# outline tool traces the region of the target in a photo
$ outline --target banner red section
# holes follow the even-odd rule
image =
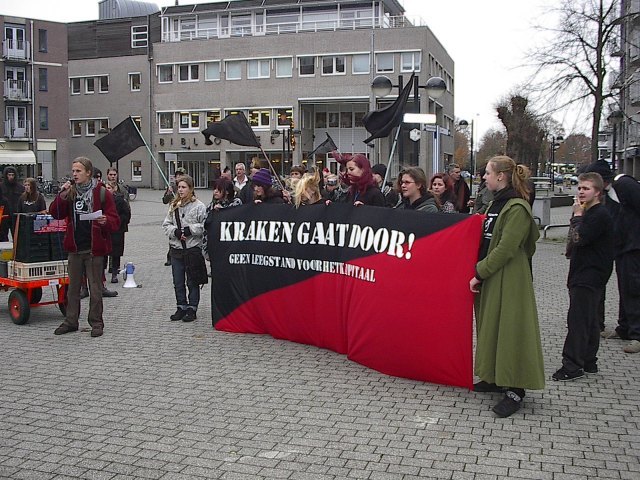
[[[400,260],[384,253],[354,259],[347,263],[362,268],[375,277],[374,282],[335,273],[320,273],[303,281],[259,295],[242,304],[215,324],[216,329],[224,331],[269,334],[274,337],[316,346],[347,354],[348,358],[386,374],[423,381],[471,388],[473,380],[472,369],[472,319],[473,299],[468,282],[473,275],[478,253],[482,216],[471,216],[465,220],[416,240],[411,250],[411,258]]]

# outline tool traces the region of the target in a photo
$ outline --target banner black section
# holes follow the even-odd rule
[[[383,254],[395,257],[399,263],[411,260],[411,248],[416,240],[468,219],[468,215],[427,213],[366,206],[356,207],[340,204],[305,206],[296,210],[293,206],[261,204],[230,208],[212,214],[214,220],[207,231],[209,255],[212,262],[212,305],[214,322],[221,319],[243,303],[258,295],[308,279],[315,275],[327,272],[327,268],[340,268],[344,275],[344,263],[372,255]],[[363,281],[375,281],[366,277],[366,272],[348,271],[351,276],[359,275]],[[441,252],[444,257],[449,252]]]

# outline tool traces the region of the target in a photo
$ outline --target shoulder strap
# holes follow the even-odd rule
[[[106,189],[103,184],[102,186],[101,184],[100,191],[100,197],[101,205],[102,207],[104,203],[106,198]]]
[[[182,229],[179,212],[178,213],[179,208],[177,206],[176,209],[174,211],[175,218],[176,220],[176,224],[179,230],[182,231]],[[186,246],[186,242],[182,240],[181,239],[182,246],[185,251],[186,251],[187,247]]]

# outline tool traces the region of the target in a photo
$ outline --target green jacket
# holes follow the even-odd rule
[[[487,256],[476,265],[478,276],[484,280],[475,302],[477,333],[475,373],[482,380],[502,386],[538,390],[545,386],[543,358],[530,262],[535,250],[539,232],[532,215],[530,205],[522,199],[511,199],[506,204],[497,218]]]

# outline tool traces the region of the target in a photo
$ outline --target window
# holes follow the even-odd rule
[[[107,93],[109,90],[109,77],[107,76],[101,76],[99,77],[100,87],[100,93]]]
[[[39,118],[40,130],[48,130],[48,107],[41,107],[43,106],[39,107]]]
[[[249,110],[249,122],[252,127],[263,128],[269,128],[270,124],[270,110]]]
[[[346,112],[341,112],[340,115],[340,128],[352,128],[353,126],[352,117],[352,113],[353,112],[350,111]]]
[[[352,56],[352,74],[370,74],[370,64],[369,54],[357,54]]]
[[[96,121],[94,120],[89,120],[86,122],[87,124],[86,136],[95,136],[96,132]]]
[[[315,74],[315,57],[299,57],[299,76],[310,76]]]
[[[216,122],[221,120],[221,115],[219,110],[215,110],[217,111],[207,111],[206,114],[206,126],[213,122]]]
[[[139,160],[134,160],[132,161],[131,162],[131,180],[134,181],[142,181],[142,162]]]
[[[47,68],[39,68],[39,91],[48,91],[48,72]]]
[[[249,79],[270,78],[270,60],[248,60],[248,71],[247,75]]]
[[[186,64],[184,65],[179,65],[179,82],[187,82],[198,81],[199,77],[199,64]]]
[[[72,135],[73,137],[77,137],[82,135],[82,122],[78,120],[73,120],[71,121],[72,131]]]
[[[376,55],[376,73],[393,72],[394,70],[394,58],[393,53],[382,53]]]
[[[148,43],[148,28],[145,24],[140,26],[131,26],[131,48],[142,48],[147,47]]]
[[[345,56],[329,56],[322,58],[322,75],[345,75]]]
[[[174,115],[173,112],[160,112],[159,115],[159,133],[171,133],[173,130]]]
[[[173,65],[158,65],[158,71],[159,83],[169,83],[173,81]]]
[[[278,116],[277,121],[278,126],[288,126],[292,125],[293,115],[293,111],[291,107],[287,109],[278,109],[277,112]]]
[[[205,62],[205,81],[215,81],[220,80],[220,61],[216,61],[212,62]]]
[[[132,120],[137,127],[140,132],[142,128],[141,121],[141,117],[139,116],[131,116]]]
[[[133,92],[137,92],[141,90],[141,74],[139,73],[129,73],[129,80],[130,90]]]
[[[71,94],[73,95],[77,95],[81,93],[81,79],[79,78],[71,78],[70,80]]]
[[[401,72],[419,72],[421,65],[421,52],[402,52],[401,55]]]
[[[48,39],[47,30],[45,29],[38,29],[39,52],[47,53],[48,49]]]
[[[241,61],[226,61],[226,80],[237,80],[241,79]]]
[[[180,118],[179,131],[189,131],[198,130],[200,126],[200,116],[199,112],[180,112]]]
[[[326,116],[326,112],[322,111],[320,112],[316,112],[315,115],[315,128],[317,129],[322,128],[326,128],[327,126]]]
[[[93,94],[95,90],[95,78],[93,77],[89,77],[84,79],[85,81],[85,94]]]
[[[283,78],[292,77],[292,60],[294,60],[291,57],[287,58],[276,58],[276,78]]]
[[[108,119],[100,119],[99,122],[100,127],[99,130],[108,131],[109,129],[109,123]]]
[[[367,112],[361,111],[358,111],[354,112],[354,126],[357,128],[364,128],[364,125],[362,120],[366,113]]]
[[[338,128],[339,126],[339,113],[337,112],[329,112],[328,115],[328,127],[331,128]]]

